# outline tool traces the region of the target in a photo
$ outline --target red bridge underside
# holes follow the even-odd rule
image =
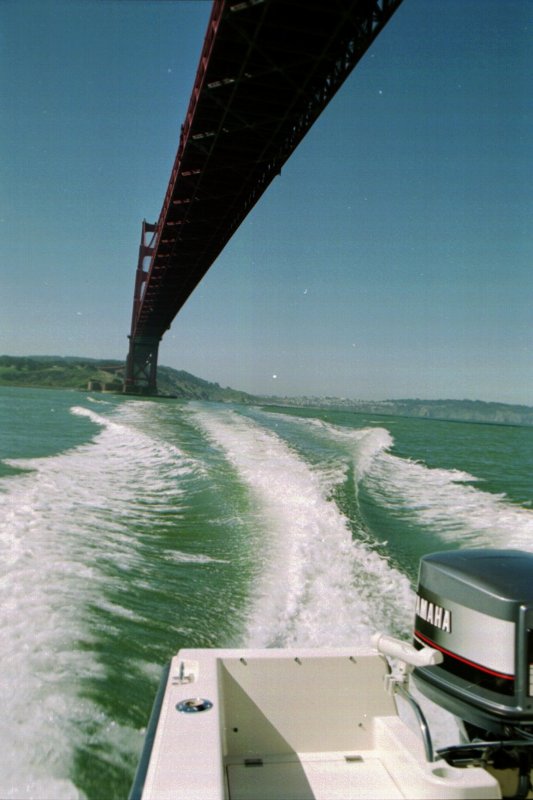
[[[190,102],[159,220],[155,226],[144,223],[137,271],[126,384],[127,391],[155,390],[158,343],[175,316],[239,226],[375,38],[402,0],[214,0],[212,11]]]

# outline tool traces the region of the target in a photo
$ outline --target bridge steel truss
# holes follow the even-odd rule
[[[208,28],[185,121],[159,219],[155,226],[144,222],[136,278],[125,392],[155,394],[158,343],[185,302],[281,168],[403,0],[214,0]]]

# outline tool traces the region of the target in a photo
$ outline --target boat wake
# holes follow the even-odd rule
[[[223,410],[218,412],[195,410],[193,415],[214,444],[223,449],[227,458],[253,496],[258,510],[258,524],[262,527],[264,542],[258,556],[257,573],[246,641],[250,647],[343,645],[347,642],[367,642],[372,632],[379,629],[403,633],[409,628],[412,594],[408,580],[364,542],[353,539],[349,522],[330,497],[335,483],[344,479],[344,467],[322,471],[313,469],[276,434],[231,411]]]
[[[102,609],[116,617],[134,618],[139,613],[106,598],[107,590],[114,580],[107,565],[126,578],[135,592],[135,581],[143,582],[143,555],[134,531],[150,530],[154,515],[176,507],[180,477],[196,468],[177,448],[151,439],[122,421],[112,421],[80,406],[71,413],[89,417],[99,429],[92,442],[51,457],[10,461],[27,472],[0,481],[0,541],[2,572],[0,587],[0,702],[3,712],[0,723],[1,759],[0,797],[7,799],[53,798],[59,800],[84,797],[71,780],[76,753],[87,745],[88,730],[107,743],[115,761],[127,765],[139,746],[139,731],[121,727],[84,693],[83,686],[103,679],[107,670],[99,656],[92,609]]]

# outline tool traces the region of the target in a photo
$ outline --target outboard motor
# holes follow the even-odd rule
[[[414,681],[421,693],[459,718],[466,743],[438,752],[451,763],[465,763],[468,759],[485,761],[500,769],[510,767],[519,770],[521,787],[512,797],[526,797],[529,786],[529,775],[533,761],[533,553],[511,550],[481,549],[450,551],[427,555],[421,560],[416,605],[414,644],[417,648],[428,646],[441,651],[444,660],[436,666],[416,668],[413,673]]]

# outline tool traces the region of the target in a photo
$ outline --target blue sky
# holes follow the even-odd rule
[[[406,0],[223,252],[172,325],[160,347],[160,362],[222,384],[257,393],[332,395],[366,399],[406,398],[464,398],[533,404],[532,137],[532,3],[528,0]],[[189,99],[211,5],[207,0],[4,0],[0,4],[0,87],[3,111],[0,123],[0,219],[1,233],[0,352],[13,355],[48,354],[125,358],[141,220],[157,221]]]

